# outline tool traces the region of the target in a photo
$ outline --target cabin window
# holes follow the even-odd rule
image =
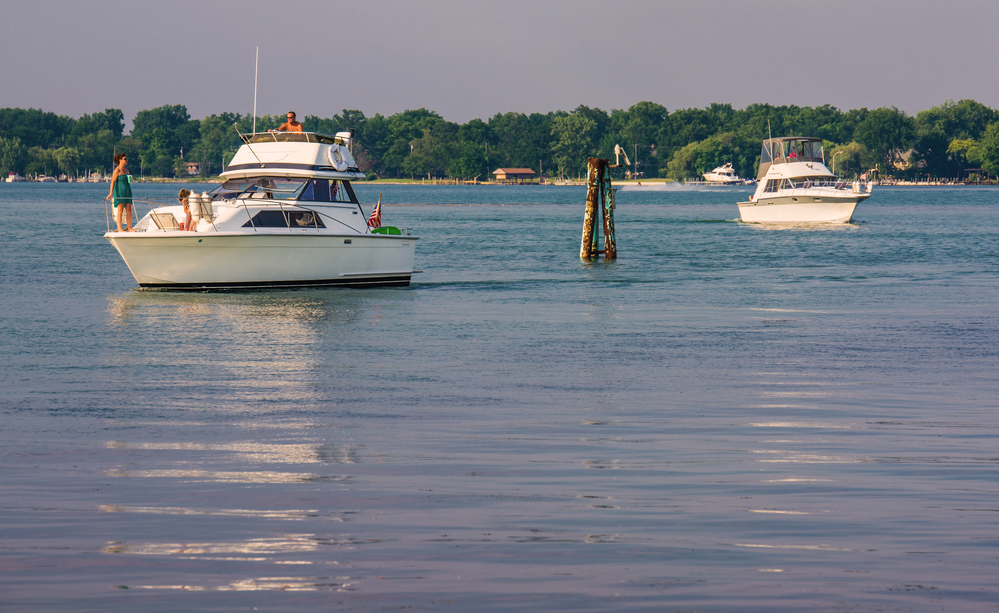
[[[312,211],[289,211],[267,210],[258,212],[251,220],[242,225],[247,228],[305,228],[325,228],[321,218]]]
[[[339,180],[317,179],[313,179],[308,181],[299,199],[303,201],[325,202],[348,203],[356,204],[357,201],[348,182]]]
[[[330,181],[327,179],[312,179],[307,182],[306,186],[299,199],[303,201],[330,202]]]
[[[331,201],[336,202],[358,204],[358,201],[349,182],[341,180],[331,181]]]
[[[296,199],[306,183],[305,179],[269,178],[263,178],[258,180],[250,187],[244,193],[243,197],[272,199],[283,200],[291,200]]]
[[[778,187],[778,180],[767,180],[764,189],[764,193],[772,193],[777,191]]]
[[[210,192],[214,198],[234,199],[239,198],[288,200],[295,200],[306,184],[306,179],[275,177],[264,177],[260,178],[240,179],[230,179]]]
[[[250,186],[255,181],[252,179],[230,179],[213,189],[210,193],[213,199],[232,199],[236,198]]]

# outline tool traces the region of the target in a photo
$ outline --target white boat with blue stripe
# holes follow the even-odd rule
[[[334,136],[312,133],[272,132],[242,135],[244,143],[222,174],[224,182],[209,192],[191,195],[188,206],[193,216],[190,229],[184,228],[186,213],[179,201],[151,207],[132,232],[109,231],[104,236],[116,248],[141,287],[186,290],[330,286],[362,287],[410,285],[417,237],[394,227],[370,228],[350,181],[364,178],[350,151],[351,132],[341,132]]]

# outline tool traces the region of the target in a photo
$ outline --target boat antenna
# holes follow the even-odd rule
[[[252,127],[253,133],[256,133],[255,124],[256,126],[257,100],[257,81],[259,61],[259,46],[257,46],[256,49],[255,71],[254,88],[253,120]]]
[[[768,151],[771,157],[771,163],[773,160],[773,151],[772,134],[770,121],[768,118],[768,138],[770,147]]]
[[[265,165],[259,158],[253,150],[251,146],[248,138],[239,132],[238,125],[237,123],[234,123],[234,128],[241,139],[263,168]]]

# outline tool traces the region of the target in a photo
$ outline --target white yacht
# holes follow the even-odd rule
[[[209,192],[191,195],[189,207],[193,215],[192,230],[180,230],[186,216],[179,202],[154,207],[139,221],[133,232],[110,231],[103,236],[117,249],[140,286],[146,288],[201,289],[330,286],[364,287],[410,285],[417,237],[393,227],[371,228],[349,181],[363,178],[349,150],[350,131],[333,136],[311,133],[268,132],[242,136],[244,143],[221,176],[225,181]],[[134,207],[144,202],[136,194]]]
[[[738,202],[740,217],[743,222],[769,223],[846,223],[851,220],[856,206],[872,194],[872,184],[857,181],[852,184],[838,180],[825,165],[821,139],[804,137],[783,137],[764,140],[757,177],[759,182],[755,193],[748,202]]]
[[[711,171],[703,174],[705,183],[711,185],[741,185],[745,183],[743,179],[739,178],[733,168],[731,163],[727,163],[718,167]]]

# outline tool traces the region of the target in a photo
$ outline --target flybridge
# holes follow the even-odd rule
[[[757,179],[764,178],[771,165],[798,162],[820,162],[824,164],[824,153],[821,139],[805,137],[784,137],[763,140]]]
[[[221,175],[225,179],[279,174],[278,175],[348,180],[363,179],[364,175],[359,170],[350,150],[351,132],[342,132],[332,135],[304,132],[267,132],[240,135],[244,143]]]

